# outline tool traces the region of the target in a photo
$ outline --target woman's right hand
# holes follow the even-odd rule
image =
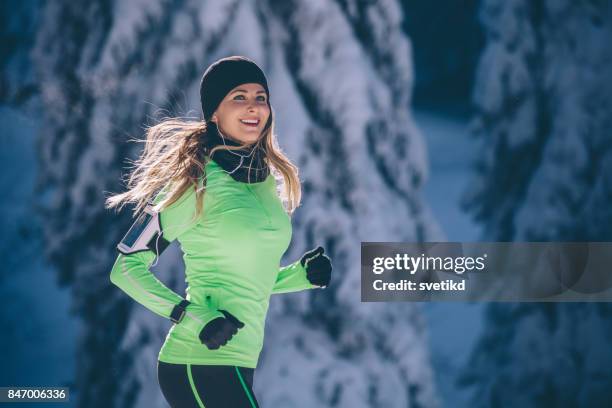
[[[239,320],[230,313],[224,310],[218,310],[226,317],[218,317],[207,323],[199,334],[199,338],[202,343],[206,345],[209,349],[214,350],[226,344],[237,332],[240,328],[244,327],[244,323]]]

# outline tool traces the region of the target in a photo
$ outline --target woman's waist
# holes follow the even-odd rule
[[[217,349],[209,349],[192,333],[186,330],[182,329],[180,325],[173,325],[165,339],[160,352],[167,359],[175,360],[181,358],[187,360],[187,362],[194,363],[198,360],[206,360],[206,363],[213,364],[224,364],[220,360],[231,359],[247,359],[245,360],[256,362],[259,354],[263,346],[264,334],[264,325],[257,322],[247,321],[243,327],[229,340],[227,344]]]
[[[228,311],[240,319],[244,318],[249,320],[264,321],[269,304],[269,300],[270,294],[268,290],[251,286],[244,286],[233,284],[231,286],[227,285],[222,286],[208,285],[189,285],[186,290],[187,294],[187,298],[190,302],[206,306],[214,310],[220,309]]]

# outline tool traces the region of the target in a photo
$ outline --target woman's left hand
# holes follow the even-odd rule
[[[331,277],[332,266],[330,258],[324,255],[324,248],[320,246],[315,249],[305,253],[300,260],[301,264],[306,270],[307,274],[307,278],[311,284],[317,285],[322,287],[326,287],[329,284]]]

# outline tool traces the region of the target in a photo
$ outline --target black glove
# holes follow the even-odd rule
[[[238,329],[244,327],[244,323],[238,320],[235,316],[224,310],[218,310],[225,315],[225,318],[221,317],[216,318],[206,324],[200,333],[199,338],[202,343],[206,345],[209,349],[214,350],[224,345],[237,333]]]
[[[307,278],[311,284],[317,285],[322,287],[326,287],[329,284],[331,277],[332,266],[330,258],[323,254],[324,252],[324,248],[320,246],[315,249],[305,253],[300,260],[301,264],[305,267],[307,274]]]

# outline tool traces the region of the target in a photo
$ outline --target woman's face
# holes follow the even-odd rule
[[[270,109],[267,102],[267,95],[262,85],[255,83],[246,83],[233,88],[224,98],[213,115],[211,120],[216,123],[223,135],[230,137],[238,142],[253,143],[257,141],[261,134],[270,115]]]

